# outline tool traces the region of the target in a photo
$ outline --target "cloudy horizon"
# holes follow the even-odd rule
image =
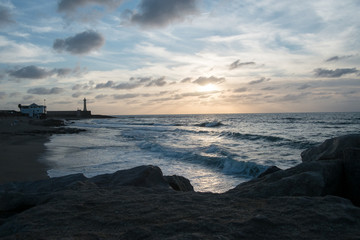
[[[43,103],[45,98],[49,110],[75,110],[81,107],[84,96],[88,101],[88,109],[97,114],[125,115],[134,114],[254,113],[269,112],[327,112],[360,111],[360,23],[357,16],[360,9],[360,2],[351,0],[338,1],[334,0],[304,1],[295,4],[282,0],[239,1],[179,0],[64,0],[54,1],[36,0],[32,1],[0,0],[0,109],[16,110],[18,104]]]

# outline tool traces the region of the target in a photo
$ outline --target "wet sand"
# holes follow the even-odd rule
[[[31,119],[25,118],[0,118],[0,184],[11,182],[16,182],[45,179],[48,178],[47,173],[48,166],[46,164],[39,161],[40,156],[45,150],[44,144],[49,138],[50,134],[34,134],[33,132],[37,130],[45,130],[49,128],[42,126],[30,124]]]

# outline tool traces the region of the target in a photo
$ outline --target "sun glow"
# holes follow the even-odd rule
[[[203,86],[199,86],[198,89],[198,91],[203,92],[207,92],[214,91],[218,90],[218,87],[216,85],[212,84],[207,84]]]

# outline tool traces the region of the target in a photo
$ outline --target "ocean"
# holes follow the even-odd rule
[[[244,182],[256,177],[270,166],[276,166],[282,169],[286,169],[301,163],[300,153],[304,150],[320,143],[327,139],[347,134],[360,133],[360,112],[356,113],[306,113],[232,114],[198,115],[169,115],[117,116],[111,119],[89,119],[73,121],[68,127],[82,128],[88,130],[77,134],[53,135],[46,145],[47,149],[42,157],[43,161],[50,162],[53,168],[48,171],[49,177],[54,177],[77,173],[82,173],[88,177],[143,165],[155,165],[160,167],[165,175],[180,175],[189,179],[197,192],[224,192]]]

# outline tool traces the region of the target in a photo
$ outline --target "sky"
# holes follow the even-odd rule
[[[74,110],[82,108],[83,99],[87,98],[87,109],[97,114],[125,115],[140,114],[179,114],[293,112],[329,112],[360,111],[360,0],[305,0],[296,2],[285,0],[71,0],[0,0],[0,110],[18,110],[17,106],[34,103],[47,105],[48,110]]]

